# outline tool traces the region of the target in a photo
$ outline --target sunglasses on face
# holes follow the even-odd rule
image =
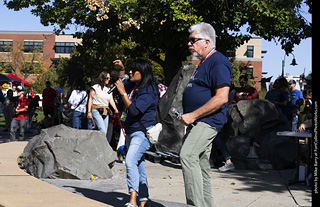
[[[112,78],[110,77],[106,77],[106,80],[110,80]]]
[[[201,40],[207,40],[204,38],[196,38],[192,37],[194,38],[189,38],[187,39],[187,43],[191,43],[192,45],[198,41]]]

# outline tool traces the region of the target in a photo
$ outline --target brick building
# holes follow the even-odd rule
[[[9,63],[11,67],[16,69],[16,73],[18,77],[24,78],[24,74],[22,70],[22,60],[24,65],[31,64],[37,66],[37,63],[41,62],[43,67],[47,68],[52,66],[53,63],[52,60],[56,60],[62,57],[69,57],[72,52],[72,47],[81,42],[81,40],[75,38],[71,35],[61,35],[57,36],[52,32],[39,32],[17,31],[0,31],[0,67],[3,67],[4,65]],[[30,74],[26,80],[32,83],[34,78],[35,74]]]
[[[260,38],[253,38],[249,40],[250,41],[244,43],[244,44],[237,48],[235,50],[234,56],[236,60],[243,62],[246,66],[245,70],[242,72],[253,77],[254,86],[258,92],[259,91],[261,90],[262,66],[262,63],[263,59],[262,54],[266,53],[266,51],[262,51],[262,39]]]

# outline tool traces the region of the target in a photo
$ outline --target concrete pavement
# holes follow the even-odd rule
[[[273,170],[267,171],[258,171],[236,170],[232,172],[220,172],[216,169],[212,169],[210,173],[211,175],[212,189],[216,207],[284,207],[311,206],[311,187],[308,187],[303,184],[296,184],[287,186],[286,182],[293,179],[295,171],[291,170],[277,171]],[[180,166],[166,161],[162,164],[158,164],[146,162],[146,171],[148,179],[150,199],[152,200],[151,207],[186,207],[185,200],[184,185]],[[71,192],[88,197],[113,206],[123,206],[129,199],[126,183],[126,173],[124,164],[117,163],[113,169],[114,175],[112,179],[90,181],[68,180],[59,180],[45,179],[45,181]]]
[[[17,158],[22,152],[27,142],[13,142],[0,144],[0,206],[10,207],[31,206],[94,206],[123,206],[129,199],[126,183],[126,173],[124,164],[117,163],[113,169],[114,178],[103,180],[99,179],[94,181],[80,180],[63,180],[59,179],[53,180],[48,179],[40,180],[29,175],[19,168],[17,164]],[[280,207],[311,206],[311,187],[308,187],[303,184],[285,185],[288,181],[294,178],[295,170],[291,170],[275,171],[276,170],[261,171],[236,170],[232,172],[220,172],[216,169],[212,169],[210,173],[211,175],[212,189],[216,207],[231,207],[235,206],[240,207]],[[147,162],[146,168],[149,186],[150,201],[148,207],[186,207],[185,202],[184,186],[181,169],[180,165],[166,161],[161,164]]]
[[[17,160],[27,143],[28,142],[13,142],[9,143],[0,144],[0,206],[9,207],[48,207],[64,206],[73,207],[79,207],[81,206],[86,207],[90,206],[95,207],[104,207],[111,206],[106,204],[75,194],[66,191],[53,185],[49,184],[29,175],[18,167]]]

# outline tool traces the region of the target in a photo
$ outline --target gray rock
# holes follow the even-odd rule
[[[22,159],[22,166],[31,174],[39,178],[52,178],[75,179],[90,179],[91,175],[104,179],[112,177],[111,169],[116,158],[115,153],[110,146],[104,134],[98,131],[90,130],[79,130],[68,127],[64,125],[60,125],[41,130],[41,133],[30,140],[24,150],[24,155]]]
[[[280,137],[276,135],[276,132],[281,131],[286,131],[290,130],[290,124],[287,119],[275,105],[267,100],[259,99],[255,99],[253,100],[244,100],[239,102],[228,107],[229,119],[225,127],[226,127],[229,136],[225,137],[227,141],[226,144],[231,155],[234,163],[237,169],[259,169],[263,170],[268,169],[277,169],[279,170],[294,167],[297,157],[296,146],[296,140],[289,137]],[[252,160],[247,158],[251,145],[253,141],[257,142],[261,147],[255,147],[256,154],[258,155],[259,159]]]
[[[290,137],[277,136],[275,131],[265,134],[255,137],[255,141],[259,144],[259,147],[255,147],[255,151],[259,159],[252,159],[246,158],[250,150],[250,138],[246,137],[239,136],[235,137],[231,137],[227,140],[226,145],[229,151],[232,158],[232,161],[237,169],[261,169],[259,170],[274,169],[281,170],[285,169],[294,168],[297,158],[297,139]]]
[[[178,121],[176,116],[169,111],[172,107],[176,108],[178,112],[183,113],[182,104],[182,98],[183,92],[190,79],[190,77],[195,68],[195,66],[191,64],[187,64],[180,70],[174,78],[169,86],[167,91],[164,96],[160,99],[159,104],[159,108],[161,115],[163,128],[161,134],[160,132],[159,141],[156,147],[159,151],[166,152],[172,152],[179,153],[182,145],[182,141],[181,141],[185,131],[185,126],[179,121]]]
[[[242,135],[252,137],[268,132],[280,130],[290,130],[290,125],[286,118],[282,113],[280,109],[275,106],[274,104],[267,100],[259,99],[252,100],[243,100],[235,104],[233,104],[228,107],[229,121],[228,120],[229,126],[226,127],[231,127],[234,136]]]

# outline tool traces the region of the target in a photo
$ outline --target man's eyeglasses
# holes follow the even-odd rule
[[[204,38],[188,38],[187,41],[187,43],[189,43],[193,44],[200,40],[207,40]]]

